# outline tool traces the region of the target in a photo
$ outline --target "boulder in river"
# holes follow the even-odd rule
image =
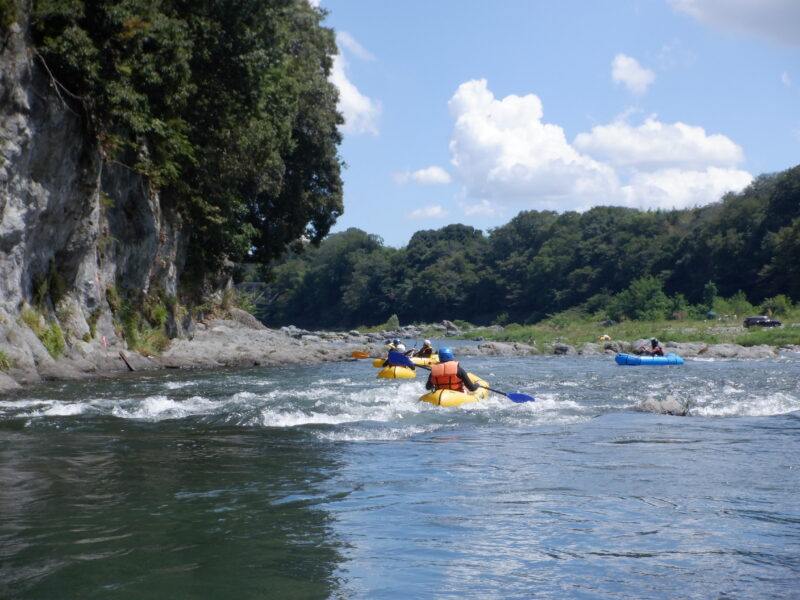
[[[686,404],[680,401],[670,394],[663,399],[649,398],[644,400],[638,407],[642,411],[675,416],[686,416],[688,412],[688,408]]]

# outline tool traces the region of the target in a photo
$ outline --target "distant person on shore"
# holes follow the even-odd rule
[[[639,351],[640,354],[645,354],[651,356],[664,356],[664,352],[663,349],[656,338],[652,338],[650,341],[650,347],[648,348],[645,346],[640,346]]]
[[[426,384],[426,389],[432,390],[439,389],[450,389],[464,392],[465,387],[471,391],[477,390],[480,386],[471,380],[469,376],[454,358],[452,350],[446,347],[439,349],[438,355],[440,361],[438,364],[432,365],[430,374]]]

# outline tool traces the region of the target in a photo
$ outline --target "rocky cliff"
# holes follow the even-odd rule
[[[175,298],[186,244],[178,220],[163,211],[158,193],[143,176],[105,157],[101,143],[90,133],[86,118],[68,90],[55,81],[27,38],[25,22],[13,25],[4,37],[0,51],[0,364],[0,390],[14,388],[15,382],[30,383],[45,377],[65,377],[96,368],[106,360],[105,370],[128,368],[119,358],[119,350],[126,348],[109,302],[121,294],[140,298],[157,293],[162,298]],[[174,333],[180,333],[173,314],[168,314]],[[62,356],[58,362],[53,361],[53,353]]]

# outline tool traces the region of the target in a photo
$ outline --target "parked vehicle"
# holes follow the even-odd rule
[[[766,316],[755,316],[744,319],[744,327],[748,328],[753,326],[764,327],[779,327],[783,324],[780,321],[771,319]]]

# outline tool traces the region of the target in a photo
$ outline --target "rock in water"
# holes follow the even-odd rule
[[[661,414],[677,416],[686,416],[688,411],[687,405],[678,400],[673,396],[669,395],[665,399],[661,400],[653,398],[649,398],[643,401],[639,406],[639,410]]]

